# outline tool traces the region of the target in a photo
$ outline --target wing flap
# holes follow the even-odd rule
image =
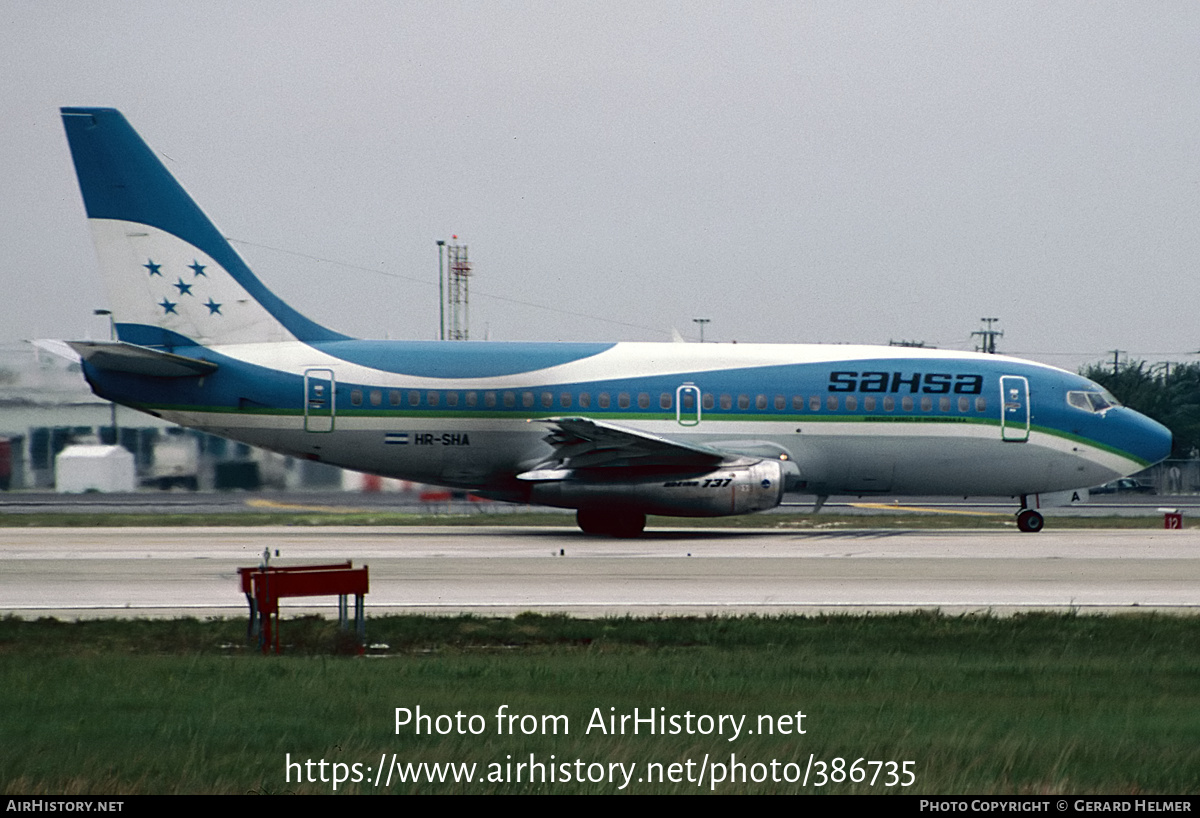
[[[688,443],[584,417],[552,417],[541,421],[550,425],[551,432],[543,439],[555,448],[554,457],[517,476],[524,480],[562,479],[563,475],[574,470],[598,468],[644,467],[692,469],[715,467],[730,458],[728,453],[702,444]]]

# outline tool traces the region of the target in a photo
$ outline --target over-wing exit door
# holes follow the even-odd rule
[[[307,432],[333,432],[335,415],[335,383],[333,370],[315,368],[306,370],[304,376],[305,401],[304,406],[304,427]]]
[[[1003,440],[1013,442],[1023,442],[1028,440],[1030,428],[1031,417],[1028,382],[1026,378],[1021,376],[1002,376],[1000,380],[1001,390],[1001,431]]]
[[[701,414],[701,392],[699,387],[689,382],[678,387],[676,391],[676,404],[677,422],[684,426],[694,426],[700,424]]]

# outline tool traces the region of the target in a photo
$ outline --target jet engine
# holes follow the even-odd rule
[[[784,465],[775,459],[738,462],[701,474],[673,473],[613,480],[600,479],[578,471],[563,479],[536,483],[532,488],[531,502],[551,506],[581,509],[624,508],[637,510],[647,514],[687,517],[711,517],[743,514],[773,508],[783,501],[785,474]]]

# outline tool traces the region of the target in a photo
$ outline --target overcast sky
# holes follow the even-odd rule
[[[708,340],[883,343],[903,339],[968,350],[982,315],[1000,317],[1001,350],[1073,369],[1119,348],[1146,360],[1194,360],[1200,333],[1200,3],[994,2],[709,2],[33,2],[0,0],[0,152],[1,342],[34,337],[105,337],[108,327],[91,311],[107,306],[57,110],[65,104],[119,107],[270,288],[320,323],[361,336],[424,339],[437,337],[437,240],[459,235],[475,264],[470,317],[472,337],[498,340],[669,340],[672,327],[695,339],[694,317],[709,317]]]

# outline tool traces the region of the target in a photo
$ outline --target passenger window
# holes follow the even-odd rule
[[[564,393],[560,393],[560,406],[563,408],[570,408],[572,401],[572,397],[570,393],[562,392]]]
[[[644,409],[648,409],[650,406],[650,398],[649,394],[644,392],[638,394],[638,404],[639,408]]]
[[[433,407],[439,406],[440,393],[433,391],[428,391],[426,397],[427,405]]]
[[[625,410],[631,406],[631,398],[629,393],[625,392],[618,393],[618,407]]]
[[[591,398],[590,393],[584,392],[579,394],[579,406],[582,408],[590,408],[591,404]]]
[[[541,396],[541,403],[543,408],[552,408],[553,404],[553,397],[552,393],[548,392],[543,392]]]
[[[712,410],[714,407],[714,396],[710,393],[704,393],[702,400],[703,408],[706,410]]]
[[[420,402],[420,396],[419,391],[413,390],[408,393],[408,401],[410,406],[418,406]]]
[[[812,396],[809,400],[809,407],[810,411],[814,412],[818,412],[821,407],[821,401],[819,396]]]
[[[465,396],[465,400],[466,406],[472,408],[477,405],[477,393],[473,392],[467,392]]]
[[[672,396],[668,393],[662,393],[660,396],[660,409],[669,410],[672,406]]]
[[[510,391],[503,392],[503,403],[506,408],[512,408],[516,406],[516,396],[514,392]]]
[[[969,412],[970,408],[970,402],[969,398],[965,397],[959,397],[958,402],[958,411],[961,413],[965,413]]]
[[[360,406],[363,401],[363,393],[361,389],[353,389],[351,392],[351,404],[354,406]]]
[[[722,394],[720,397],[720,408],[723,410],[728,410],[732,408],[732,397],[727,394]]]
[[[901,405],[903,411],[911,411],[914,407],[914,402],[911,396],[906,396],[902,398]]]
[[[951,409],[951,399],[947,396],[942,396],[939,400],[939,411],[944,412],[949,412]]]
[[[757,410],[763,410],[767,409],[768,403],[767,397],[761,394],[756,397],[755,405]]]
[[[839,400],[837,396],[832,395],[827,397],[826,402],[826,408],[830,411],[837,411],[839,406]]]
[[[598,397],[598,406],[602,409],[608,409],[610,406],[610,395],[606,392],[601,392]]]
[[[977,397],[975,401],[975,407],[977,412],[986,412],[987,408],[987,402],[985,398],[981,397]]]
[[[774,408],[778,411],[782,411],[786,409],[786,400],[784,396],[780,395],[776,395],[774,398]]]
[[[804,400],[803,396],[796,395],[792,397],[792,408],[794,411],[798,411],[802,412],[804,409]]]
[[[886,396],[883,401],[883,405],[884,411],[890,412],[895,409],[895,401],[894,397],[890,396]]]
[[[450,392],[446,394],[448,407],[457,407],[459,402],[459,394],[456,392]]]
[[[382,394],[380,390],[371,390],[369,395],[371,406],[378,406],[382,404]]]
[[[873,396],[865,396],[864,399],[864,411],[872,412],[876,410],[876,398]]]
[[[531,408],[534,404],[534,393],[526,391],[522,393],[522,404],[523,408]]]
[[[491,408],[497,406],[497,394],[494,392],[484,392],[484,402],[486,407]]]
[[[695,408],[695,393],[688,391],[682,394],[682,404],[684,409],[690,410]]]
[[[852,395],[846,396],[845,406],[848,411],[857,411],[858,401],[856,397]]]
[[[927,412],[932,411],[933,405],[933,401],[931,397],[927,396],[923,396],[921,399],[921,407],[922,411]]]
[[[738,410],[745,410],[749,408],[750,404],[750,400],[748,396],[744,395],[739,395],[737,400]]]

